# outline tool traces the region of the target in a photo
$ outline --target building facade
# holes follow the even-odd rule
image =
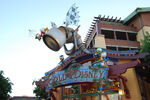
[[[97,51],[100,48],[93,48],[87,50],[92,54],[86,54],[80,51],[78,51],[73,55],[75,56],[72,60],[72,57],[70,56],[64,60],[59,62],[59,66],[55,67],[54,69],[47,72],[45,74],[42,81],[36,82],[36,86],[40,86],[48,92],[51,97],[52,100],[142,100],[140,89],[135,71],[135,67],[137,67],[141,65],[140,60],[138,59],[142,59],[149,54],[145,53],[140,53],[139,54],[137,50],[125,51],[114,51],[103,49],[102,48],[102,52]],[[104,57],[103,56],[104,51],[108,55]]]
[[[130,50],[138,50],[141,44],[141,40],[144,40],[144,35],[146,35],[146,32],[150,33],[150,7],[147,7],[143,8],[138,8],[129,15],[123,20],[122,21],[120,17],[119,20],[117,17],[115,18],[107,16],[102,16],[94,17],[94,19],[85,39],[85,43],[87,48],[99,47],[104,48],[111,50],[123,51]],[[149,72],[143,71],[140,72],[140,70],[144,70],[136,67],[136,75],[135,79],[137,79],[138,88],[140,88],[140,94],[137,94],[142,96],[142,100],[149,100],[150,98],[150,85],[149,83],[145,81],[144,76],[143,78],[142,73],[148,73],[150,74]],[[133,85],[137,82],[135,81],[130,81],[131,83],[130,87],[131,86],[132,88],[132,83],[134,83]],[[127,75],[131,74],[127,71],[126,75]],[[147,79],[149,77],[148,75]],[[141,100],[140,98],[139,100]]]
[[[140,76],[141,71],[137,68],[143,68],[144,64],[140,61],[149,54],[147,53],[139,53],[138,49],[140,45],[140,41],[145,38],[144,37],[146,31],[150,32],[149,28],[150,8],[137,8],[136,10],[123,20],[111,17],[111,18],[103,16],[94,17],[93,21],[88,34],[85,39],[85,46],[89,52],[88,54],[79,50],[65,59],[60,58],[60,63],[53,69],[45,73],[45,75],[42,80],[36,83],[37,86],[40,86],[48,92],[51,99],[54,100],[149,100],[149,89],[150,85],[145,81],[143,76]]]
[[[145,32],[149,32],[150,34],[150,7],[146,7],[148,8],[138,8],[123,20],[120,19],[122,18],[117,19],[117,18],[101,16],[95,17],[85,39],[85,43],[87,48],[96,47],[100,47],[112,50],[120,50],[118,51],[127,50],[134,50],[139,48],[141,40],[143,40]]]

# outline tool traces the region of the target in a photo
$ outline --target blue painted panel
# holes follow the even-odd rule
[[[48,86],[46,90],[48,91],[50,89],[57,87],[61,85],[66,85],[72,83],[88,82],[100,82],[102,80],[106,80],[107,78],[108,71],[108,67],[104,67],[104,66],[102,67],[100,66],[96,68],[95,67],[91,67],[91,62],[89,62],[82,65],[83,66],[74,67],[69,69],[68,67],[68,69],[56,72],[50,76],[49,77],[49,82]]]

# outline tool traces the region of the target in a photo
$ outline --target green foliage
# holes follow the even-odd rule
[[[0,100],[6,100],[10,98],[10,95],[9,95],[12,91],[12,87],[13,83],[10,81],[8,77],[6,78],[2,75],[4,74],[3,71],[0,71]]]
[[[147,31],[145,37],[144,35],[144,40],[140,41],[142,42],[141,51],[142,52],[148,52],[149,54],[149,56],[145,57],[144,61],[145,60],[146,61],[150,61],[150,35]]]
[[[38,97],[42,99],[47,99],[48,98],[48,94],[44,89],[39,86],[35,86],[34,90],[33,91],[34,94]],[[32,85],[34,85],[36,81],[33,81]],[[39,81],[41,81],[40,79]]]

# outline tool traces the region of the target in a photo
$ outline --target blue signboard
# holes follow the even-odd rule
[[[48,86],[46,90],[48,90],[54,88],[58,86],[65,85],[72,83],[88,82],[100,82],[101,80],[105,80],[107,79],[108,67],[100,66],[96,68],[94,65],[92,68],[92,65],[90,61],[86,63],[81,65],[81,66],[70,68],[60,71],[53,73],[55,74],[50,75],[48,80],[49,80]]]

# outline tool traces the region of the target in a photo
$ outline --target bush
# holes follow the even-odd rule
[[[140,52],[148,52],[149,54],[149,56],[145,57],[145,59],[143,60],[147,61],[145,62],[150,61],[150,35],[147,31],[145,37],[144,35],[144,40],[140,41],[142,42],[142,46],[141,47]]]
[[[6,100],[10,98],[10,94],[12,91],[12,86],[13,84],[8,77],[6,78],[3,76],[4,72],[2,71],[0,71],[0,100]]]

